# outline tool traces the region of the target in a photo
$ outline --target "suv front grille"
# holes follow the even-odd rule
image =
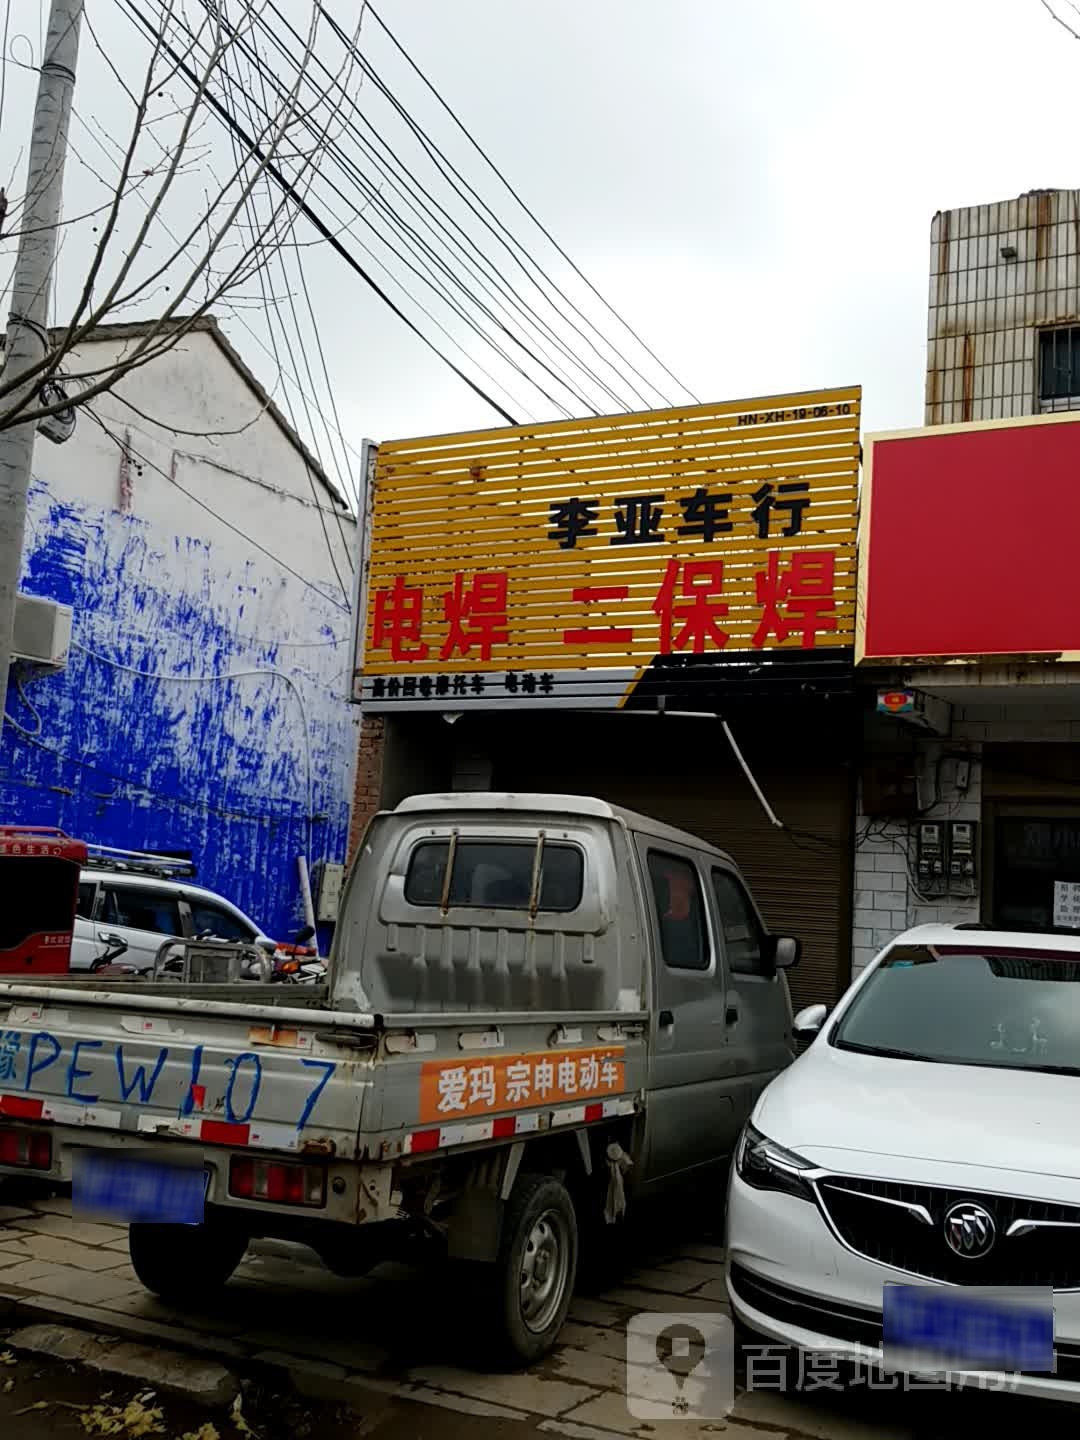
[[[1051,1286],[1056,1289],[1080,1288],[1080,1206],[1054,1204],[965,1190],[832,1175],[818,1182],[818,1195],[825,1213],[842,1240],[859,1255],[913,1275],[954,1284]],[[982,1256],[957,1256],[945,1240],[945,1217],[952,1206],[964,1201],[976,1202],[993,1217],[997,1236],[988,1251]],[[1034,1229],[1009,1236],[1008,1229],[1017,1221],[1035,1221]]]

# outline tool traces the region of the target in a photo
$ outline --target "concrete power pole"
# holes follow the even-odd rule
[[[56,252],[68,134],[84,0],[52,0],[34,115],[26,188],[28,200],[19,218],[21,236],[12,280],[12,302],[6,338],[3,378],[7,383],[42,358],[47,342],[48,304]],[[33,421],[12,425],[0,432],[0,702],[4,701],[10,669],[16,596],[21,572],[28,495],[36,427]],[[39,377],[31,377],[25,385],[4,396],[0,408],[6,409],[35,392]],[[3,703],[0,703],[0,730],[3,723]]]

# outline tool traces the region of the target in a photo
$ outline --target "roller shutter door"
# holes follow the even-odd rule
[[[586,714],[504,715],[497,724],[485,724],[494,788],[596,795],[682,828],[731,853],[748,880],[771,929],[803,939],[803,961],[789,977],[794,1005],[835,1001],[850,979],[854,727],[846,709],[839,713],[831,707],[808,707],[805,715],[789,706],[780,717],[745,716],[730,719],[736,738],[768,800],[789,831],[773,828],[736,762],[719,725],[706,720],[626,714],[593,716]]]

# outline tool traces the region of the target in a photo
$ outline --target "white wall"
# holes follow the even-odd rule
[[[40,438],[36,447],[23,582],[26,591],[73,605],[75,645],[66,671],[25,685],[26,702],[12,687],[0,758],[0,819],[55,824],[102,844],[195,850],[201,878],[279,930],[301,913],[295,858],[343,859],[355,742],[355,711],[349,704],[352,519],[335,512],[325,487],[311,483],[302,457],[208,333],[195,333],[91,403],[106,427],[139,454],[129,455],[84,412],[73,437],[61,447]],[[85,347],[90,366],[97,366],[110,341]]]

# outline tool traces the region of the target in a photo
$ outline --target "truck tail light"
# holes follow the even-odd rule
[[[52,1169],[52,1151],[51,1136],[45,1133],[19,1129],[0,1129],[0,1164],[42,1170]]]
[[[326,1172],[323,1166],[294,1164],[234,1157],[230,1166],[229,1194],[236,1198],[267,1201],[274,1204],[313,1207],[325,1206],[326,1186]]]

